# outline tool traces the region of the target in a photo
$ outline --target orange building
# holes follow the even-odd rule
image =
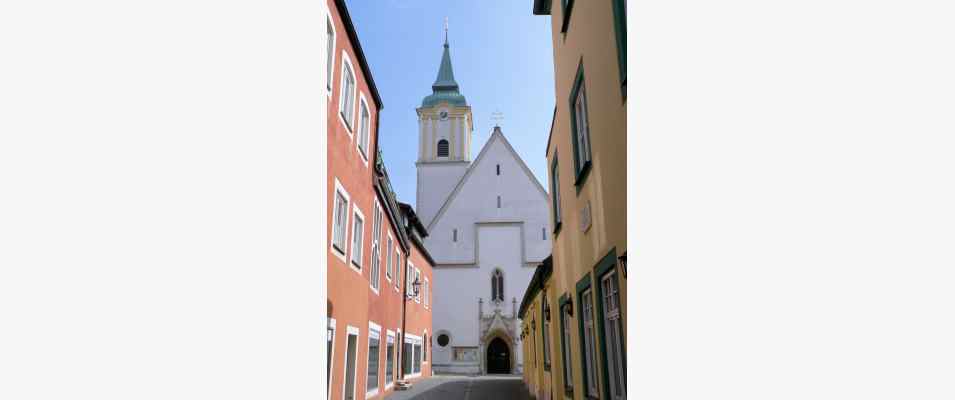
[[[329,246],[327,250],[328,286],[327,377],[329,399],[361,399],[384,398],[402,378],[412,380],[430,375],[429,333],[431,329],[431,269],[433,262],[420,243],[427,233],[412,209],[396,201],[378,146],[378,115],[382,108],[381,100],[346,7],[343,0],[328,0],[330,12],[325,22],[328,39],[326,75],[329,80],[325,95],[328,109],[327,142],[328,174],[327,178]]]

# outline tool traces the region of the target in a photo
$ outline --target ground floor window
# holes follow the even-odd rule
[[[422,358],[422,346],[420,343],[414,345],[414,354],[415,352],[414,361],[414,370],[413,372],[417,374],[421,372]]]
[[[367,379],[366,384],[368,393],[375,393],[378,391],[379,383],[379,368],[380,346],[380,330],[370,329],[369,334],[368,362],[367,367]]]
[[[560,315],[561,321],[562,336],[561,337],[561,347],[563,355],[563,375],[565,392],[573,392],[573,382],[571,354],[570,350],[571,346],[571,322],[570,318],[571,309],[570,304],[565,303],[562,307]]]
[[[605,366],[609,373],[611,399],[622,399],[626,397],[625,380],[624,373],[625,357],[622,328],[617,275],[612,269],[601,278],[601,291],[603,314],[604,331],[603,341],[607,356],[607,365]]]
[[[387,337],[386,356],[386,385],[391,384],[394,380],[394,373],[395,351],[395,337],[393,333],[389,332]]]
[[[423,342],[422,338],[411,335],[406,335],[404,341],[402,360],[404,374],[409,375],[418,374],[421,372],[421,368],[423,355],[423,350],[422,346]]]
[[[328,382],[327,387],[327,396],[330,396],[332,364],[333,358],[334,343],[335,331],[335,319],[328,319],[327,338],[327,378],[326,382]]]
[[[582,353],[583,357],[584,385],[587,395],[595,397],[599,396],[598,389],[595,339],[594,334],[594,324],[592,298],[592,290],[588,288],[581,292],[579,298],[581,313],[580,317],[583,334]]]

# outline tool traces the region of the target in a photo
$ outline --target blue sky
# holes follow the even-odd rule
[[[554,109],[553,57],[549,17],[532,15],[532,0],[456,1],[394,0],[348,0],[347,4],[384,105],[381,115],[379,136],[384,157],[394,188],[400,200],[411,204],[415,201],[417,145],[417,125],[415,109],[430,92],[438,71],[444,37],[444,17],[449,19],[449,42],[455,77],[472,110],[474,121],[472,158],[476,156],[487,140],[494,125],[490,115],[497,110],[503,113],[502,131],[542,184],[546,188],[546,144]]]

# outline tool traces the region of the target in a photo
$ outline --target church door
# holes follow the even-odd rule
[[[487,348],[487,374],[507,374],[511,373],[510,368],[510,350],[506,342],[499,338],[494,338],[489,344]]]

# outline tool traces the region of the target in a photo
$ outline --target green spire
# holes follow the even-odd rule
[[[423,102],[423,106],[428,106],[436,104],[442,101],[446,101],[452,104],[459,105],[466,105],[466,101],[459,91],[459,86],[454,77],[450,55],[447,31],[447,20],[445,23],[445,39],[443,53],[437,77],[432,86],[433,93],[425,98]]]
[[[434,91],[449,91],[451,90],[458,91],[458,85],[454,78],[449,49],[449,45],[446,37],[440,68],[436,80],[432,86]]]

